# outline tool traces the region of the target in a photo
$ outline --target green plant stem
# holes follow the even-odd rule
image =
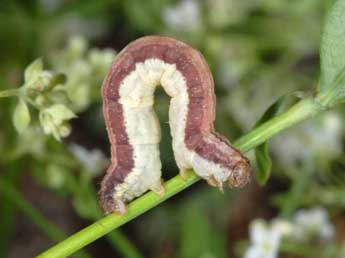
[[[244,136],[239,139],[235,144],[241,151],[246,152],[255,147],[267,141],[267,140],[281,131],[308,118],[312,117],[318,113],[324,110],[324,107],[314,100],[314,98],[309,97],[300,101],[293,106],[285,112],[275,117],[255,128],[250,132]]]
[[[107,241],[111,244],[114,249],[115,250],[124,258],[143,258],[143,257],[139,251],[125,235],[120,229],[115,229],[117,230],[110,231],[106,236]],[[96,213],[94,220],[95,221],[100,219],[104,216],[103,215],[100,208],[99,209]],[[93,191],[93,187],[92,189],[93,193],[92,194],[93,202],[97,205],[98,202],[96,198],[97,194]]]
[[[69,256],[76,251],[129,221],[152,208],[198,181],[200,178],[191,171],[185,180],[178,175],[168,181],[165,185],[166,193],[160,197],[151,191],[135,200],[128,205],[128,213],[122,216],[111,214],[101,219],[73,235],[39,255],[38,258],[45,258],[52,257],[56,258]],[[311,98],[306,98],[297,103],[287,111],[273,118],[265,123],[254,129],[235,143],[235,146],[242,151],[246,152],[264,142],[284,129],[288,128],[297,123],[313,116],[322,111],[323,107]]]
[[[62,240],[67,237],[65,233],[64,233],[58,228],[50,222],[38,211],[28,202],[24,199],[20,193],[9,183],[4,180],[0,180],[0,192],[4,198],[16,205],[17,209],[18,208],[46,234],[53,240],[57,242]],[[78,257],[81,258],[91,258],[91,256],[84,251],[80,251]]]
[[[8,90],[0,91],[0,98],[4,98],[8,97],[19,96],[20,94],[20,89],[10,89]]]
[[[0,236],[1,234],[0,243],[0,257],[7,257],[9,247],[9,243],[14,231],[13,229],[15,225],[15,205],[10,201],[3,196],[0,195],[0,212],[1,210],[0,217]],[[1,177],[7,179],[11,184],[16,185],[19,180],[19,172],[20,162],[9,162],[7,165],[7,169],[2,173]],[[0,170],[1,168],[3,164],[0,164]],[[0,191],[1,194],[1,188]]]
[[[133,245],[125,236],[120,230],[121,229],[116,229],[116,230],[109,232],[106,236],[107,240],[111,243],[111,245],[115,247],[117,251],[121,256],[121,257],[134,258],[143,258],[143,257],[137,250]]]

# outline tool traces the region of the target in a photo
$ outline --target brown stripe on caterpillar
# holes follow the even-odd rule
[[[164,189],[161,183],[161,167],[158,144],[160,139],[160,128],[152,108],[153,102],[153,95],[155,87],[160,84],[171,97],[169,120],[173,142],[174,155],[182,177],[187,169],[193,168],[200,177],[206,179],[208,183],[221,189],[226,181],[232,186],[241,186],[248,182],[250,173],[250,162],[224,138],[214,131],[213,123],[215,119],[215,105],[214,82],[206,62],[200,53],[186,44],[172,38],[156,36],[149,36],[137,40],[127,46],[117,57],[104,81],[102,91],[104,117],[111,145],[112,164],[102,182],[100,193],[101,204],[106,213],[113,211],[122,214],[126,212],[125,203],[138,196],[150,189],[160,194],[164,193]]]

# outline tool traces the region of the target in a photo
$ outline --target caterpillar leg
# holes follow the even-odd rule
[[[182,179],[185,180],[187,179],[187,175],[188,173],[187,169],[183,168],[181,169],[180,167],[179,173]]]
[[[120,199],[115,198],[114,200],[114,204],[115,204],[112,210],[114,212],[119,215],[123,215],[127,213],[127,206],[124,201],[123,201],[119,198]]]
[[[150,187],[150,190],[154,192],[159,195],[164,195],[165,193],[165,189],[163,185],[163,183],[164,183],[162,179],[161,179],[157,181]]]
[[[224,193],[223,182],[219,181],[212,175],[211,175],[207,177],[206,180],[208,184],[214,187],[216,187],[223,193]]]
[[[114,196],[109,194],[103,194],[101,190],[100,194],[102,207],[104,213],[107,214],[114,212],[115,213],[119,215],[123,215],[123,214],[127,213],[127,207],[124,201],[123,201],[122,197],[118,196]]]

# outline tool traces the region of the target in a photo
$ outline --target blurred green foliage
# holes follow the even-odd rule
[[[169,35],[188,42],[204,54],[214,75],[217,99],[217,113],[216,128],[230,139],[234,139],[254,126],[257,120],[276,99],[290,92],[316,88],[319,76],[319,49],[322,26],[326,12],[332,4],[333,0],[305,0],[301,1],[261,0],[192,0],[176,1],[106,0],[92,1],[42,0],[20,1],[2,0],[0,11],[0,91],[15,92],[16,98],[0,98],[0,179],[9,182],[18,188],[28,175],[43,187],[70,201],[78,217],[92,221],[99,217],[96,195],[100,175],[108,165],[109,148],[101,114],[100,87],[105,74],[116,53],[132,40],[144,35],[157,34]],[[333,215],[341,214],[345,207],[344,197],[345,185],[343,144],[344,140],[344,116],[340,115],[344,108],[339,108],[307,121],[273,139],[270,145],[273,163],[272,176],[268,182],[267,202],[261,208],[249,203],[255,202],[257,186],[253,184],[248,191],[227,192],[224,196],[203,184],[194,188],[173,201],[163,205],[131,224],[130,235],[148,257],[179,257],[183,258],[230,257],[229,244],[237,251],[232,257],[240,257],[244,251],[239,240],[246,238],[246,224],[264,209],[264,214],[290,216],[299,207],[320,205],[326,207]],[[162,125],[163,137],[161,147],[164,175],[167,179],[177,173],[172,154],[168,124],[168,97],[160,91],[156,95],[156,109]],[[16,211],[1,195],[0,208],[0,257],[7,257],[9,244],[15,228],[13,217]],[[242,226],[239,233],[233,232],[237,206],[246,211],[239,202],[241,197],[258,211],[240,221]],[[321,70],[327,69],[337,55],[340,70],[344,64],[343,53],[332,52],[323,60]],[[335,48],[330,34],[323,37],[323,43]],[[324,75],[321,79],[321,90],[331,81]],[[17,94],[21,86],[35,91]],[[59,143],[51,135],[58,139],[70,135]],[[342,33],[337,43],[344,44]],[[344,24],[340,18],[335,23]],[[344,231],[340,239],[344,242]]]

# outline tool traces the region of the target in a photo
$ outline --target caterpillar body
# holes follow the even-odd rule
[[[173,144],[174,157],[183,177],[187,169],[193,168],[196,174],[205,179],[211,185],[222,189],[224,182],[228,182],[230,186],[242,186],[248,182],[251,168],[248,159],[232,146],[228,140],[214,131],[215,109],[216,103],[213,78],[206,62],[200,52],[180,41],[171,38],[159,36],[146,36],[131,43],[116,57],[102,85],[103,109],[107,131],[111,144],[111,156],[112,162],[101,184],[100,197],[102,207],[105,213],[114,212],[121,214],[125,214],[127,202],[149,190],[161,194],[165,193],[161,178],[161,166],[159,150],[159,144],[161,136],[159,123],[153,108],[155,87],[160,85],[171,98],[169,110],[169,120]]]

